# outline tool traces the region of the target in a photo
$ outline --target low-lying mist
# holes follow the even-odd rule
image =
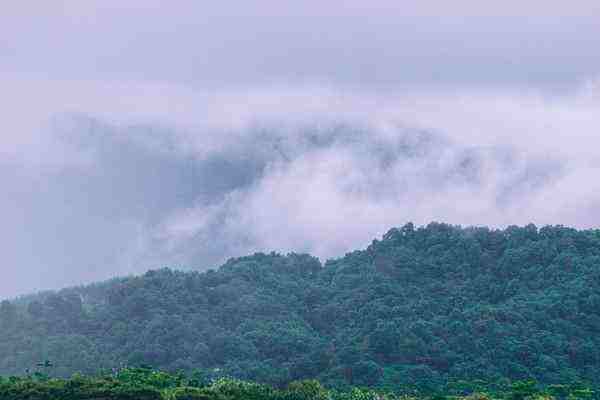
[[[584,228],[600,224],[599,141],[600,117],[597,85],[591,84],[567,94],[548,96],[532,92],[502,92],[492,89],[435,92],[411,90],[380,95],[319,87],[281,87],[268,89],[209,93],[169,86],[108,85],[99,87],[82,83],[38,83],[21,91],[13,81],[13,93],[21,93],[2,106],[11,106],[0,141],[0,170],[4,195],[0,197],[1,237],[8,276],[0,281],[0,298],[41,289],[61,287],[164,266],[204,269],[216,266],[227,258],[257,251],[309,252],[325,260],[364,246],[391,227],[411,221],[417,224],[439,221],[462,225],[561,224]]]

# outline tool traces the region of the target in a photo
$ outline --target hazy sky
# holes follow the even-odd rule
[[[600,45],[600,3],[596,1],[452,1],[247,1],[243,2],[153,1],[21,1],[4,4],[0,13],[0,186],[0,239],[5,273],[0,281],[0,298],[168,266],[204,269],[216,266],[228,257],[259,251],[308,251],[324,259],[364,246],[388,229],[411,221],[423,225],[433,220],[466,225],[551,224],[596,227],[600,224]]]

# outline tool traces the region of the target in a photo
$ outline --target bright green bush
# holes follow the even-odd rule
[[[137,368],[123,370],[114,375],[93,377],[77,375],[69,379],[45,379],[41,380],[30,377],[24,378],[0,378],[0,399],[5,400],[513,400],[517,399],[530,400],[582,400],[594,398],[595,394],[592,390],[578,383],[544,387],[532,381],[524,381],[506,385],[500,385],[504,389],[498,390],[499,385],[491,384],[489,391],[475,392],[464,395],[454,394],[450,391],[427,396],[386,393],[366,388],[354,387],[344,391],[328,389],[315,380],[309,380],[293,382],[284,388],[275,388],[268,385],[226,378],[221,378],[203,387],[188,386],[194,381],[187,379],[180,374],[170,374],[165,372]],[[473,385],[482,388],[481,383]]]

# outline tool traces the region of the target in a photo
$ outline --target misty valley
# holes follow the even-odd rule
[[[600,50],[600,0],[405,1],[391,0],[211,1],[181,0],[0,0],[0,245],[3,267],[0,282],[0,400],[600,400]]]
[[[511,226],[507,228],[465,227],[436,223],[418,227],[410,223],[391,230],[365,248],[325,262],[307,254],[259,253],[229,260],[217,269],[203,272],[163,269],[88,285],[28,295],[2,301],[0,311],[0,399],[196,399],[317,400],[410,399],[576,399],[599,398],[600,375],[600,230],[579,230],[562,226]]]

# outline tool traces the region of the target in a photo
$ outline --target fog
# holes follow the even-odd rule
[[[163,266],[202,270],[215,267],[228,258],[258,251],[309,252],[325,260],[365,246],[392,227],[411,221],[417,224],[438,221],[464,225],[559,224],[588,228],[600,225],[599,143],[600,119],[600,12],[595,2],[571,2],[568,8],[533,2],[484,8],[464,1],[449,9],[431,2],[399,9],[394,3],[381,1],[366,7],[357,2],[285,4],[255,1],[239,5],[201,7],[192,2],[130,2],[126,8],[115,2],[48,2],[34,7],[26,1],[9,7],[0,17],[0,108],[3,112],[0,139],[0,210],[4,276],[0,283],[0,298],[136,273]]]

